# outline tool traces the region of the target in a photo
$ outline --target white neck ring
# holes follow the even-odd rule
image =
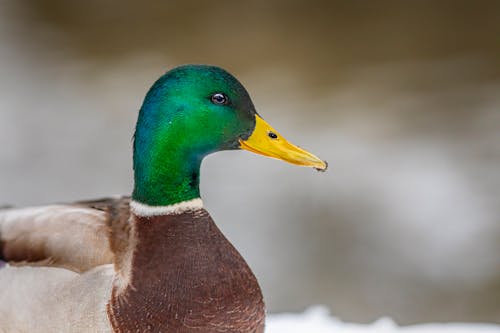
[[[131,199],[130,206],[131,210],[136,216],[147,217],[157,216],[164,215],[169,215],[180,214],[187,211],[191,211],[198,210],[203,208],[203,202],[200,198],[196,198],[191,200],[185,201],[171,205],[163,206],[152,206],[135,201]]]

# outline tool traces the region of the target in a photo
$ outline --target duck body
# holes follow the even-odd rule
[[[256,279],[246,262],[219,230],[205,209],[199,208],[162,215],[148,216],[138,216],[133,213],[127,214],[128,198],[122,198],[94,203],[86,207],[81,204],[67,205],[67,215],[75,209],[96,211],[102,219],[86,220],[79,228],[88,229],[77,233],[92,234],[97,241],[106,228],[115,243],[105,243],[93,248],[105,254],[114,250],[118,254],[112,263],[99,265],[82,273],[76,272],[81,262],[92,263],[91,258],[79,258],[80,262],[73,262],[45,252],[44,256],[56,258],[51,267],[20,265],[10,265],[0,268],[0,318],[8,319],[0,322],[0,332],[202,332],[210,333],[221,332],[263,333],[265,313],[262,294]],[[8,260],[23,255],[28,258],[40,257],[39,249],[15,244],[15,237],[4,239],[4,259]],[[3,234],[17,235],[14,227],[20,226],[8,222],[19,213],[14,210],[7,210],[0,214],[0,224]],[[73,243],[58,242],[60,252],[76,254]],[[24,209],[24,221],[35,218],[41,213],[35,209],[36,215],[28,216],[29,209]],[[37,231],[31,226],[31,239],[36,243]],[[55,208],[61,215],[61,206]]]
[[[13,266],[9,265],[0,269],[0,282],[2,286],[0,293],[0,333],[38,333],[61,332],[75,333],[86,332],[113,332],[106,312],[106,300],[111,293],[114,275],[113,265],[103,265],[81,274],[63,268],[47,267]]]
[[[134,232],[137,238],[137,250],[134,254],[130,282],[125,289],[114,288],[108,307],[108,312],[115,331],[157,331],[186,333],[191,332],[251,332],[260,333],[264,331],[264,304],[260,288],[255,277],[242,257],[222,234],[204,209],[168,216],[159,216],[150,218],[134,217]],[[164,303],[163,307],[155,306]]]
[[[204,208],[200,198],[199,183],[201,162],[206,155],[222,150],[246,149],[252,152],[303,166],[326,170],[326,162],[287,141],[258,115],[246,90],[231,74],[217,67],[202,65],[188,65],[173,69],[157,80],[147,94],[139,113],[133,144],[134,186],[132,196],[30,208],[0,210],[0,333],[162,332],[167,333],[263,333],[265,317],[263,297],[255,276],[239,253],[222,234]]]

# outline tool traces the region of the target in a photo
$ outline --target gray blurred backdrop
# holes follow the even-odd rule
[[[30,205],[131,193],[131,140],[138,109],[148,88],[163,73],[177,64],[204,63],[220,65],[235,74],[249,90],[261,115],[288,138],[330,162],[330,170],[324,174],[241,152],[224,152],[206,158],[202,172],[202,197],[215,220],[252,266],[261,283],[270,312],[299,311],[311,304],[326,304],[337,317],[363,322],[388,314],[401,323],[428,321],[500,321],[500,1],[142,1],[16,1],[0,0],[0,203]]]

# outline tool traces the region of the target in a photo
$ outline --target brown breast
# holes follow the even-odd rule
[[[114,330],[118,332],[153,332],[182,333],[193,332],[213,333],[218,332],[263,333],[265,314],[261,291],[255,277],[242,257],[221,233],[205,210],[197,210],[175,215],[148,217],[132,217],[134,243],[136,243],[131,259],[129,283],[123,288],[115,287],[108,305],[108,314]]]

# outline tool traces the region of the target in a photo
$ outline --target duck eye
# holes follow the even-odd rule
[[[228,98],[225,94],[221,93],[216,93],[211,96],[211,101],[215,104],[224,105],[228,104],[229,99]]]
[[[273,133],[275,132],[270,131],[269,130],[268,135],[271,139],[276,139],[278,138],[277,134]]]

